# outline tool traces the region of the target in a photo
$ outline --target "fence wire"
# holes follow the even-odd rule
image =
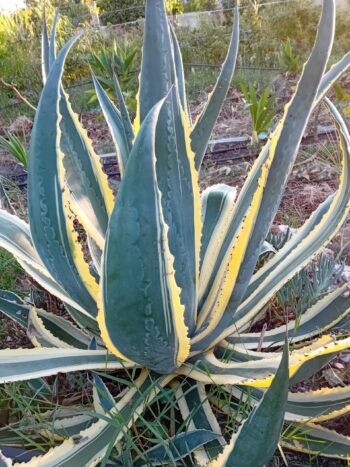
[[[219,8],[208,10],[198,10],[191,12],[187,12],[176,15],[168,15],[170,18],[189,15],[209,15],[214,14],[232,12],[234,7],[229,8]],[[145,8],[145,4],[141,5],[137,5],[121,9],[105,10],[101,13],[96,13],[99,18],[102,18],[110,14],[120,14],[132,11],[139,10],[143,11]],[[284,4],[292,2],[294,0],[275,0],[275,1],[259,3],[257,5],[259,8],[269,6]],[[82,7],[78,4],[71,4],[69,5],[62,5],[59,11],[70,10],[75,7]],[[133,24],[138,22],[142,18],[142,14],[139,19],[133,21],[117,23],[111,24],[114,26],[120,26]],[[80,20],[84,19],[91,18],[94,12],[90,12],[85,14],[76,16],[76,19]],[[242,6],[238,6],[239,10],[244,10],[248,9],[252,7],[251,5],[244,5]],[[183,4],[185,2],[180,2]]]
[[[142,20],[142,14],[138,19],[133,21],[117,23],[110,23],[106,25],[92,26],[88,26],[88,30],[103,31],[114,28],[140,24],[140,20]],[[175,15],[175,17],[188,16],[199,16],[228,13],[233,11],[233,8],[218,8],[210,10],[203,10]],[[236,66],[238,70],[279,72],[281,70],[277,67],[255,66],[244,65],[245,60],[243,56],[242,63]],[[97,15],[100,19],[112,13],[118,13],[120,14],[138,10],[144,10],[144,4],[142,5],[136,5],[119,9],[107,10]],[[196,68],[203,69],[220,69],[222,64],[196,63],[186,63],[185,61],[184,66],[188,69]],[[292,2],[294,0],[276,0],[263,2],[258,4],[259,8],[276,5],[281,5]],[[75,8],[81,8],[81,5],[73,3],[63,5],[59,7],[60,11],[64,14],[68,14]],[[67,90],[76,88],[80,88],[91,84],[91,80],[86,80],[72,84],[66,87]],[[4,111],[10,108],[22,106],[24,104],[20,101],[12,101],[12,102],[0,108],[0,114]],[[92,17],[94,13],[91,11],[90,13],[74,16],[77,21]],[[251,5],[243,5],[238,8],[244,10],[252,7]],[[196,36],[196,39],[204,39],[206,35]],[[221,34],[228,37],[232,34],[228,32]],[[140,70],[133,70],[134,73],[138,73]],[[174,18],[174,15],[169,15],[169,18]],[[244,31],[241,32],[244,36]]]

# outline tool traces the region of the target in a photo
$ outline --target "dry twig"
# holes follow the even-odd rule
[[[26,97],[22,95],[15,85],[16,84],[11,83],[7,83],[3,78],[0,78],[0,84],[1,86],[11,90],[16,94],[18,98],[30,108],[32,109],[30,110],[36,111],[36,107],[31,104],[26,98]]]

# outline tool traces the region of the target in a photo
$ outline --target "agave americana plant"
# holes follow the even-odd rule
[[[133,111],[136,104],[135,98],[130,88],[130,82],[133,76],[132,70],[135,60],[137,50],[134,48],[118,47],[115,41],[113,45],[113,50],[110,55],[107,50],[103,50],[98,54],[92,54],[90,63],[93,70],[101,76],[96,76],[109,97],[114,96],[114,80],[113,78],[114,70],[116,67],[118,80],[123,90],[123,95],[127,105],[133,109]],[[94,103],[97,99],[96,94],[94,90],[88,90],[89,99],[89,103]]]
[[[259,141],[266,138],[266,131],[268,131],[271,126],[277,111],[275,107],[274,97],[270,96],[271,89],[268,85],[262,93],[260,97],[258,97],[257,93],[252,83],[250,83],[248,87],[241,81],[240,86],[241,90],[244,96],[245,108],[249,110],[251,118],[252,128],[253,130],[251,140],[254,145],[259,144]]]
[[[273,454],[284,420],[289,429],[303,431],[303,436],[285,436],[281,442],[291,448],[346,457],[350,452],[350,440],[314,423],[349,411],[350,387],[288,394],[288,375],[291,385],[314,374],[340,351],[350,348],[350,338],[336,338],[328,332],[344,320],[350,310],[350,300],[346,285],[326,295],[301,316],[296,327],[292,321],[287,326],[292,348],[290,356],[285,341],[285,327],[257,334],[248,331],[271,298],[313,258],[338,231],[350,208],[350,135],[338,111],[324,95],[350,64],[350,53],[325,73],[333,41],[335,18],[335,0],[324,0],[317,38],[311,55],[305,66],[296,91],[277,126],[253,166],[241,192],[223,184],[212,186],[200,195],[198,175],[207,144],[233,76],[239,43],[239,15],[235,6],[234,26],[227,57],[206,107],[192,127],[188,113],[180,48],[166,15],[164,0],[147,0],[144,41],[136,120],[131,124],[117,78],[113,79],[120,106],[117,110],[95,77],[95,90],[113,137],[122,181],[115,199],[90,141],[72,109],[61,82],[65,58],[81,33],[72,39],[55,55],[54,25],[50,40],[43,24],[43,70],[45,82],[35,120],[30,147],[28,200],[30,225],[0,210],[0,245],[10,251],[33,278],[64,303],[71,321],[24,303],[13,293],[1,291],[0,310],[26,328],[34,349],[0,350],[0,382],[28,381],[40,390],[49,390],[43,378],[60,372],[129,370],[134,385],[114,399],[101,378],[95,375],[95,408],[100,417],[85,419],[77,417],[54,419],[51,426],[63,443],[32,459],[30,466],[51,466],[95,465],[111,453],[110,445],[116,445],[164,387],[175,383],[179,414],[185,419],[188,431],[178,435],[184,449],[171,450],[172,457],[156,461],[150,451],[141,464],[175,463],[192,450],[196,465],[263,466]],[[311,112],[323,100],[328,107],[338,131],[343,160],[342,175],[337,193],[326,200],[287,243],[259,271],[254,271],[277,210]],[[246,396],[247,387],[256,408],[229,442],[223,438],[214,409],[215,405],[231,410],[219,397],[208,400],[208,387],[215,385],[237,398]],[[72,222],[77,218],[86,231],[93,266],[86,263]],[[8,465],[19,465],[14,460],[1,458]],[[116,416],[119,423],[110,423]]]

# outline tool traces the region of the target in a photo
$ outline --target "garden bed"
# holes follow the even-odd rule
[[[312,121],[298,156],[296,164],[285,191],[281,206],[274,223],[275,228],[287,224],[295,228],[299,227],[317,207],[323,201],[337,189],[339,173],[339,155],[336,149],[336,136],[333,131],[319,133],[314,131],[315,121]],[[252,148],[247,141],[241,140],[235,143],[224,143],[211,148],[207,154],[200,177],[201,190],[216,183],[224,183],[241,188],[254,159],[258,153],[257,148]],[[232,90],[227,100],[213,135],[215,139],[237,136],[248,137],[251,132],[249,115],[246,110],[242,119],[243,102],[241,93]],[[331,362],[310,380],[298,384],[297,390],[301,392],[312,389],[350,384],[350,361],[348,353],[343,353]],[[80,117],[99,153],[113,149],[107,127],[98,114],[85,112]],[[25,334],[18,326],[3,318],[4,337],[0,343],[0,348],[19,348],[32,347]],[[58,401],[62,404],[68,406],[77,402],[86,402],[92,396],[84,389],[79,392],[77,388],[73,390],[66,377],[59,375],[58,386],[59,390]],[[26,171],[7,155],[2,155],[0,166],[0,175],[14,179],[20,187],[25,188]],[[343,465],[343,461],[325,460],[321,458],[312,459],[308,456],[286,451],[285,455],[289,465],[297,466],[308,465],[326,466],[330,467]],[[329,254],[337,255],[341,245],[347,244],[350,239],[350,218],[329,247]],[[66,313],[58,300],[46,293],[41,296],[40,306],[60,315]],[[325,425],[349,436],[349,416],[343,416]],[[27,294],[30,287],[37,291],[37,300],[43,291],[22,275],[17,291],[23,295]],[[289,99],[292,87],[295,83],[295,77],[290,77],[284,81],[285,89],[281,94],[279,103],[281,107]],[[265,324],[270,328],[280,324],[271,318],[271,310],[269,308],[259,324],[261,330]],[[317,126],[321,125],[325,127],[331,123],[327,112],[323,109],[317,116]],[[193,116],[198,115],[205,103],[205,98],[191,105]],[[117,173],[116,162],[109,158],[110,164],[105,164],[107,173],[115,177]],[[350,251],[348,245],[338,260],[350,263]],[[277,455],[269,465],[274,467],[283,464],[282,458]],[[121,388],[109,385],[115,396]],[[26,131],[26,138],[30,138],[30,127]],[[232,145],[227,148],[225,144]]]

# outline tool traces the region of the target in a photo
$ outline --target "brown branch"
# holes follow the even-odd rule
[[[20,92],[15,85],[11,83],[7,83],[3,78],[0,78],[0,85],[11,90],[16,94],[19,99],[34,111],[38,110],[36,108],[36,107],[31,104]]]
[[[263,327],[261,331],[260,337],[257,349],[257,352],[261,352],[265,336],[265,335],[267,328],[267,323],[264,323]]]

